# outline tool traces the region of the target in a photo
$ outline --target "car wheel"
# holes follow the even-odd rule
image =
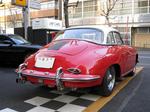
[[[109,96],[112,92],[114,88],[115,84],[116,76],[116,72],[114,67],[112,66],[113,67],[109,67],[107,70],[103,79],[102,85],[100,87],[100,94],[103,96]]]

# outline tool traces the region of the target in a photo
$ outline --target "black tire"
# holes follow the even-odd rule
[[[100,95],[105,96],[109,96],[112,92],[114,88],[115,84],[116,76],[116,72],[114,67],[112,66],[108,68],[103,79],[103,81],[100,87],[100,92],[99,90],[100,94]]]

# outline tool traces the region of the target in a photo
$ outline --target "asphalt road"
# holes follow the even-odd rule
[[[140,64],[139,62],[138,66],[144,66],[144,70],[129,83],[120,93],[116,96],[106,105],[100,110],[98,111],[103,112],[149,112],[150,110],[150,86],[149,88],[150,82],[150,50],[146,50],[148,51],[139,51],[139,58]],[[32,98],[36,96],[48,96],[48,94],[47,94],[49,90],[50,89],[39,86],[35,86],[31,84],[28,83],[24,85],[17,84],[15,83],[16,75],[14,71],[15,69],[16,68],[0,67],[0,77],[1,75],[0,82],[0,110],[10,107],[9,108],[13,107],[11,108],[15,109],[15,107],[17,111],[26,111],[34,107],[31,105],[25,104],[24,100]],[[21,110],[17,110],[17,108],[20,108],[21,106]]]

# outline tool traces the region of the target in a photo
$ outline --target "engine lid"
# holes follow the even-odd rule
[[[50,50],[54,50],[58,52],[59,53],[61,53],[69,55],[75,55],[80,53],[84,51],[88,46],[89,45],[85,44],[85,42],[77,40],[62,40],[60,41],[56,41],[50,44],[49,48],[47,49]]]

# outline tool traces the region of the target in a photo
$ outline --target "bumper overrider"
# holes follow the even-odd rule
[[[100,79],[101,79],[99,75],[93,75],[77,74],[67,74],[63,72],[63,68],[61,67],[58,68],[56,72],[57,73],[43,72],[34,70],[26,69],[26,64],[21,64],[18,69],[17,71],[18,77],[16,80],[17,83],[26,83],[24,82],[28,81],[32,82],[33,78],[35,82],[42,83],[49,86],[56,86],[58,90],[62,90],[65,87],[79,88],[84,87],[89,87],[94,86],[98,84],[100,84]],[[52,83],[53,81],[53,85]]]

